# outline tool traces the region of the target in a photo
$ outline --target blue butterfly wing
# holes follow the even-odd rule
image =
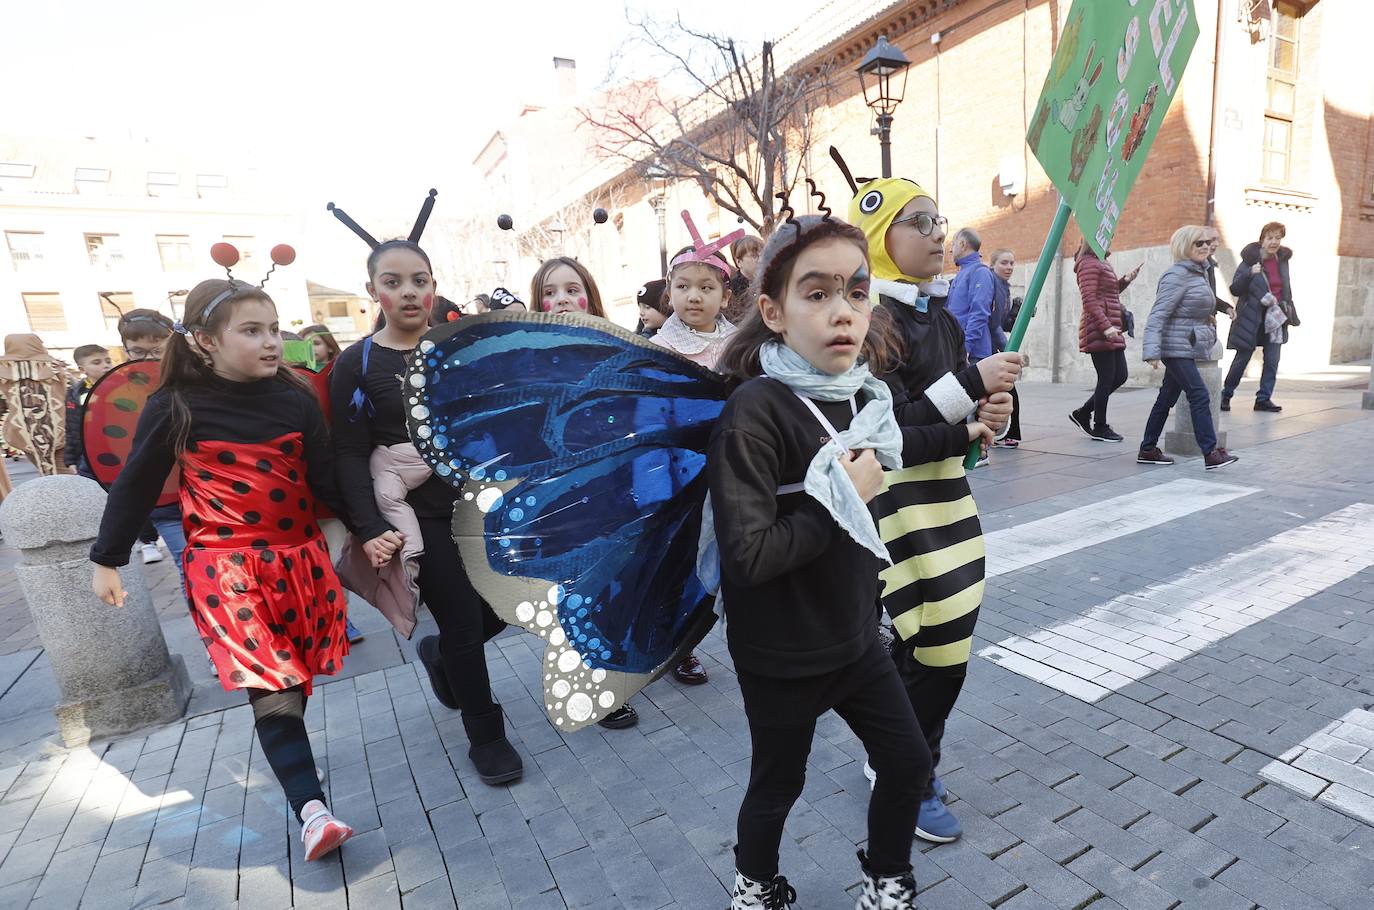
[[[502,618],[542,635],[550,644],[546,685],[550,713],[564,729],[574,729],[612,710],[698,642],[713,619],[710,599],[694,572],[705,491],[705,453],[709,433],[730,389],[721,377],[600,319],[505,312],[462,320],[426,335],[407,375],[412,439],[436,473],[463,487],[465,500],[455,509],[454,528],[472,582]],[[592,699],[591,715],[571,708],[587,704],[580,691]]]

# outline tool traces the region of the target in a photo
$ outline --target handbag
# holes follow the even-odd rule
[[[1122,307],[1122,323],[1126,335],[1133,338],[1135,337],[1135,319],[1133,314],[1130,310]]]
[[[1297,327],[1301,325],[1301,321],[1298,316],[1295,305],[1291,300],[1286,299],[1280,302],[1287,320],[1287,324],[1291,327]]]

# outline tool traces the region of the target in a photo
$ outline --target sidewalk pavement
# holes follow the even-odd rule
[[[1374,415],[1359,410],[1359,391],[1292,384],[1281,416],[1250,412],[1247,385],[1223,421],[1239,464],[1210,473],[1194,458],[1169,467],[1136,466],[1133,455],[1153,391],[1124,389],[1113,397],[1110,421],[1128,440],[1119,446],[1088,441],[1066,418],[1085,388],[1026,384],[1021,449],[1000,450],[972,478],[988,541],[988,584],[969,679],[947,734],[941,773],[967,834],[960,842],[913,852],[922,908],[963,909],[1374,908],[1374,480]],[[146,567],[170,647],[183,655],[197,688],[184,721],[83,749],[62,749],[50,711],[56,691],[13,575],[14,550],[0,548],[0,908],[491,908],[724,908],[733,868],[734,818],[749,771],[749,737],[728,652],[719,628],[698,649],[712,681],[695,688],[660,679],[634,699],[642,723],[632,730],[560,734],[544,719],[538,640],[511,630],[487,645],[493,683],[527,770],[513,787],[488,788],[474,778],[459,717],[435,702],[412,651],[369,606],[354,604],[354,620],[368,633],[339,676],[318,686],[306,718],[333,808],[361,832],[338,855],[306,866],[282,795],[254,740],[251,713],[238,694],[220,692],[177,595],[169,561]],[[780,863],[806,909],[853,907],[868,796],[861,746],[833,713],[820,719],[805,791],[789,819]]]

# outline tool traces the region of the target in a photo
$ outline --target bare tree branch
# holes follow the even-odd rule
[[[831,89],[834,68],[828,63],[778,73],[772,42],[764,42],[757,53],[745,54],[731,37],[691,30],[679,19],[667,26],[647,17],[631,18],[639,42],[666,67],[665,79],[689,86],[689,96],[668,96],[662,82],[640,78],[612,91],[604,105],[579,110],[585,124],[594,131],[593,146],[603,157],[620,160],[642,173],[652,166],[670,179],[694,181],[708,198],[758,231],[767,230],[779,206],[775,193],[791,194],[803,175],[812,134],[812,116]]]

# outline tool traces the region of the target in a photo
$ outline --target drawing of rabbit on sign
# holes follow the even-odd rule
[[[1072,134],[1087,102],[1089,91],[1101,76],[1104,66],[1101,58],[1094,59],[1096,55],[1096,41],[1089,46],[1086,58],[1083,75],[1078,79],[1071,97],[1061,102],[1056,103],[1052,118],[1068,132]]]

